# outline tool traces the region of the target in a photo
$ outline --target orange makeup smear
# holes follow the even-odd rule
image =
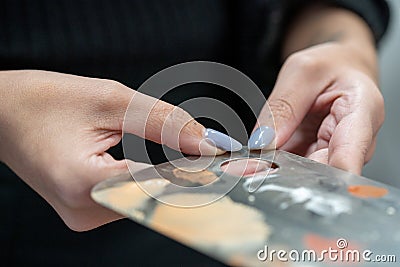
[[[352,195],[361,198],[379,198],[385,196],[388,192],[389,191],[385,188],[368,185],[353,185],[348,187],[348,192]]]

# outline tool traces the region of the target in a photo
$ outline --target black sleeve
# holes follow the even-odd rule
[[[360,16],[369,26],[374,36],[376,45],[377,45],[384,35],[388,27],[390,14],[389,6],[385,0],[306,0],[269,0],[269,15],[265,24],[267,29],[266,34],[261,45],[261,54],[264,59],[266,66],[272,77],[276,77],[279,72],[280,68],[283,63],[281,59],[283,43],[290,25],[299,13],[306,8],[316,4],[326,4],[347,9]]]
[[[345,8],[357,14],[364,19],[371,29],[373,33],[376,44],[380,41],[386,31],[388,27],[390,15],[390,10],[388,5],[386,1],[382,0],[361,0],[363,1],[355,0],[327,0],[328,3],[339,7]]]
[[[306,1],[302,0],[282,0],[280,7],[283,33],[285,34],[288,27],[297,14],[303,10],[303,9],[316,4],[324,4],[344,8],[349,10],[360,16],[369,26],[375,39],[375,43],[378,44],[388,27],[390,18],[390,10],[386,0],[310,0]]]

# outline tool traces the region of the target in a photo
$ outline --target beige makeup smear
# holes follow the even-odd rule
[[[178,168],[176,168],[172,171],[175,176],[176,177],[182,179],[187,180],[194,183],[198,183],[202,185],[210,184],[218,178],[214,173],[207,170],[204,170],[196,172],[185,171]]]
[[[155,209],[151,222],[151,226],[163,233],[187,244],[208,249],[212,248],[213,251],[225,252],[229,255],[234,252],[256,251],[263,247],[270,233],[270,229],[264,221],[263,215],[256,209],[233,201],[228,197],[224,198],[205,206],[194,208],[182,208],[159,204]],[[181,201],[186,200],[189,204],[193,198],[197,198],[196,203],[200,197],[205,204],[216,198],[214,194],[175,194],[162,197],[162,201],[174,201],[177,197]]]
[[[135,208],[135,209],[143,207],[146,201],[152,197],[147,194],[154,196],[161,194],[167,184],[171,183],[168,180],[156,178],[157,179],[152,179],[141,182],[122,182],[117,184],[113,187],[96,192],[96,198],[104,200],[111,205],[121,210],[127,210]],[[139,187],[138,183],[141,185]]]

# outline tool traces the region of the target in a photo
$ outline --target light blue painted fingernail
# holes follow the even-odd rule
[[[271,143],[275,137],[275,133],[274,129],[267,126],[260,126],[250,137],[248,143],[248,148],[251,149],[261,149],[265,147]]]
[[[237,151],[242,149],[242,144],[236,140],[225,134],[215,130],[207,128],[205,131],[204,136],[207,140],[211,141],[215,146],[226,151]]]

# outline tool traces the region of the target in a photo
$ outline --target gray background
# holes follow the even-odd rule
[[[399,123],[400,107],[400,56],[399,52],[400,44],[400,0],[387,0],[391,8],[391,23],[386,35],[380,46],[381,89],[385,99],[385,103],[386,117],[385,122],[378,136],[378,144],[374,157],[367,165],[364,169],[363,175],[367,177],[393,185],[400,188],[400,139],[400,127]]]

